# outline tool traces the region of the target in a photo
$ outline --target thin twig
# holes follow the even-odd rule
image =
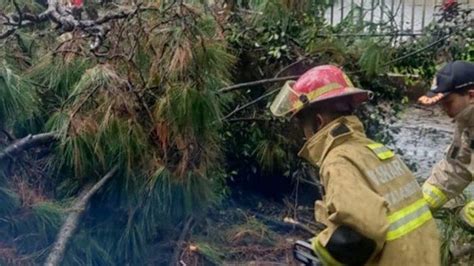
[[[72,112],[69,116],[69,120],[68,127],[66,132],[68,132],[71,126],[71,122],[72,120],[75,116],[85,104],[92,96],[97,90],[99,87],[100,86],[96,86],[83,100]]]
[[[277,73],[274,77],[274,78],[278,78],[280,74],[294,66],[308,59],[309,58],[303,57],[298,60],[285,67],[279,71]]]
[[[11,133],[4,129],[0,129],[0,132],[4,134],[8,139],[10,141],[15,141],[16,139]]]
[[[442,38],[439,39],[425,46],[410,53],[404,55],[400,57],[394,59],[382,65],[382,67],[388,66],[392,64],[403,60],[421,52],[425,50],[429,49],[439,43],[446,40],[450,37],[451,37],[452,33],[451,33]]]
[[[142,96],[140,92],[136,90],[134,90],[130,82],[128,80],[127,84],[129,88],[135,95],[145,110],[150,120],[150,122],[153,122],[154,120],[154,118],[148,105],[145,100]]]
[[[22,11],[21,10],[16,1],[17,0],[12,0],[14,6],[18,14],[18,21],[17,23],[19,26],[22,25],[23,17]]]
[[[308,226],[304,225],[303,225],[299,222],[295,221],[294,219],[290,218],[287,217],[282,220],[284,221],[274,219],[274,218],[255,212],[249,212],[256,217],[259,221],[260,220],[265,224],[276,229],[285,230],[293,230],[296,228],[308,232],[313,235],[317,232]]]
[[[296,79],[300,77],[299,75],[292,75],[294,76],[289,76],[274,78],[265,79],[249,82],[237,84],[219,89],[218,92],[221,93],[229,92],[245,87],[255,86],[264,84],[268,83],[272,83]]]
[[[280,90],[280,88],[276,88],[252,101],[240,107],[241,106],[239,106],[220,120],[222,121],[226,120],[233,115],[238,112],[249,107],[250,106],[257,103],[262,100],[276,93]]]
[[[312,234],[312,235],[316,235],[317,232],[306,225],[305,225],[298,221],[294,219],[289,217],[285,217],[284,220],[284,222],[295,226],[299,228]]]
[[[244,118],[239,118],[229,119],[225,121],[230,123],[233,122],[255,122],[259,121],[263,122],[268,121],[271,119],[262,118],[254,117],[256,118],[248,117],[242,117]]]

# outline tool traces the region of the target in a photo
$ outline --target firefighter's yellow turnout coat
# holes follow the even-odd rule
[[[326,225],[326,229],[313,239],[313,248],[326,265],[348,264],[353,265],[440,265],[440,246],[437,228],[420,188],[411,172],[398,156],[386,147],[367,138],[362,124],[356,116],[345,116],[331,122],[306,142],[299,155],[320,169],[320,178],[326,193],[322,200],[315,203],[315,213],[316,219]]]
[[[456,125],[454,135],[453,142],[448,149],[445,159],[439,162],[433,169],[432,173],[423,186],[423,190],[424,196],[429,205],[432,209],[436,209],[442,206],[450,199],[462,193],[465,188],[474,180],[474,104],[471,104],[459,114],[455,118]],[[465,222],[472,228],[474,227],[474,201],[470,201],[463,209],[461,214]]]

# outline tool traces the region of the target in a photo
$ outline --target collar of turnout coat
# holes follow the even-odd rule
[[[306,142],[298,154],[301,157],[317,167],[320,167],[322,162],[330,149],[338,145],[350,136],[354,134],[361,134],[365,136],[363,124],[356,116],[344,116],[333,121],[320,130]]]

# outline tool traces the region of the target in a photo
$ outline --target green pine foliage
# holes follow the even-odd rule
[[[49,109],[56,108],[60,108],[64,101],[66,99],[71,95],[71,91],[74,89],[75,85],[81,78],[90,65],[87,59],[79,58],[69,61],[60,56],[54,56],[50,54],[46,54],[37,60],[27,73],[29,78],[35,81],[42,99],[44,107]]]
[[[17,70],[7,64],[5,60],[2,60],[0,67],[0,129],[11,125],[12,121],[25,119],[32,115],[35,112],[37,104],[36,99],[36,93],[26,79],[21,77]]]
[[[39,48],[15,50],[17,43],[10,42],[11,49],[21,52],[27,63],[17,73],[6,64],[2,65],[0,121],[15,118],[30,118],[34,111],[44,131],[57,131],[59,138],[45,164],[51,176],[50,182],[56,187],[50,199],[41,198],[31,206],[21,206],[22,199],[14,191],[1,187],[0,196],[6,201],[1,210],[3,223],[0,232],[7,235],[8,244],[16,249],[15,257],[8,261],[20,260],[26,254],[34,254],[29,263],[43,260],[68,210],[54,202],[69,202],[90,184],[95,182],[114,165],[119,165],[119,171],[94,200],[67,252],[65,260],[66,265],[105,265],[119,263],[144,263],[145,245],[159,237],[160,228],[165,228],[190,215],[201,217],[210,206],[215,206],[225,193],[223,172],[219,157],[221,142],[219,135],[226,97],[219,97],[216,90],[231,83],[235,57],[229,52],[225,39],[216,37],[222,33],[214,17],[204,14],[199,7],[172,7],[170,14],[146,13],[141,19],[141,31],[136,31],[139,20],[132,20],[124,31],[140,34],[143,41],[123,40],[119,49],[127,50],[134,49],[132,61],[96,58],[86,52],[87,43],[70,41],[80,36],[73,33],[54,37],[48,34],[44,39],[30,40]],[[156,20],[166,20],[178,11],[184,18],[164,24],[150,33],[144,31],[155,25]],[[110,34],[110,41],[120,37],[117,32]],[[67,52],[77,48],[77,53]],[[33,230],[38,234],[29,236]],[[18,219],[22,215],[28,219]]]
[[[39,1],[20,0],[16,0],[15,2],[20,9],[24,8],[28,8],[30,10],[34,12],[40,12],[45,10],[45,8],[39,4]],[[4,11],[7,13],[15,12],[16,8],[14,4],[13,1],[7,0],[0,0],[0,6],[2,7],[2,11]]]
[[[0,215],[3,216],[8,215],[12,213],[20,207],[20,200],[17,194],[10,190],[4,187],[0,188],[0,202],[1,200],[2,204],[0,207]]]

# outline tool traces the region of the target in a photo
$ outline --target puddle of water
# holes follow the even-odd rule
[[[402,158],[409,164],[414,163],[418,166],[414,173],[418,180],[422,182],[429,177],[432,168],[436,163],[444,158],[446,150],[451,142],[454,129],[454,124],[450,121],[453,121],[443,113],[440,108],[420,109],[410,105],[401,115],[397,122],[389,126],[399,132],[395,135],[394,142],[388,145],[403,152]],[[472,183],[465,191],[470,198],[474,198],[474,183]]]

